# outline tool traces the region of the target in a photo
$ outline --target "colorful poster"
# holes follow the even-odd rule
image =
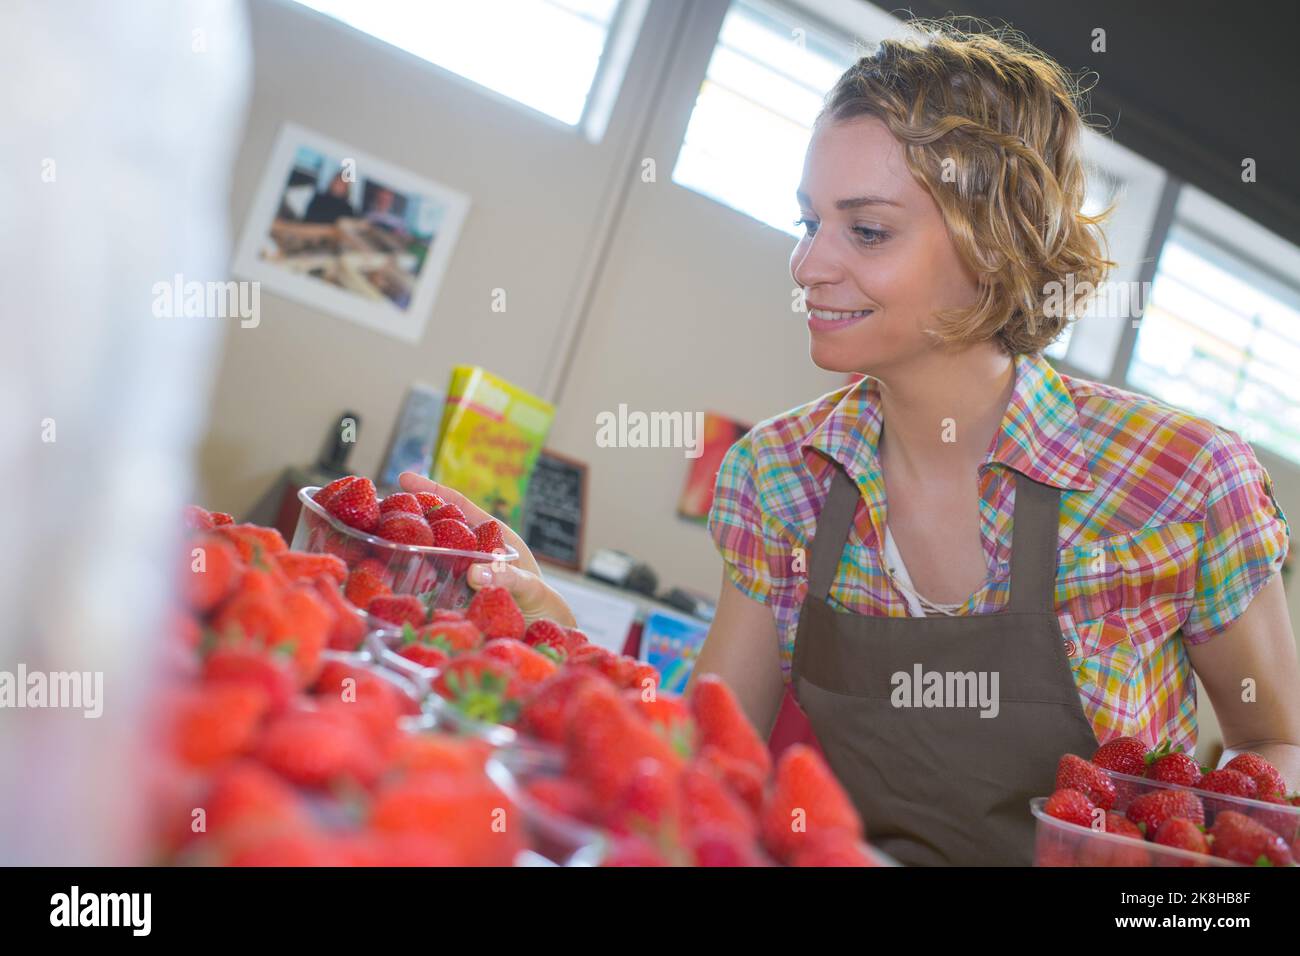
[[[703,454],[693,460],[678,505],[679,515],[702,523],[706,521],[711,506],[717,472],[726,453],[732,444],[746,433],[750,427],[716,413],[706,412],[704,418]]]
[[[554,406],[479,367],[457,366],[452,372],[430,478],[455,489],[516,531],[522,529],[522,509],[530,477],[554,417]]]

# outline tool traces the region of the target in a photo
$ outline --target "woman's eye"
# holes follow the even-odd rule
[[[883,241],[887,238],[887,233],[882,230],[873,229],[868,227],[855,227],[854,231],[859,237],[861,241],[868,245],[876,245]]]
[[[809,236],[815,235],[818,224],[815,220],[805,218],[795,220],[794,225],[798,227],[803,227]]]

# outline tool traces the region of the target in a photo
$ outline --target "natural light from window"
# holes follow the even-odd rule
[[[374,0],[296,0],[302,4],[570,125],[580,123],[619,0]]]

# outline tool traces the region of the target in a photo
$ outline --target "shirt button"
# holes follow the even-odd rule
[[[1071,640],[1065,640],[1063,643],[1067,657],[1075,657],[1077,650],[1077,645]]]

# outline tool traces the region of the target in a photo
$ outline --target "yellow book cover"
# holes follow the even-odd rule
[[[456,366],[452,372],[430,478],[455,489],[518,532],[528,483],[554,417],[554,406],[478,366]]]

